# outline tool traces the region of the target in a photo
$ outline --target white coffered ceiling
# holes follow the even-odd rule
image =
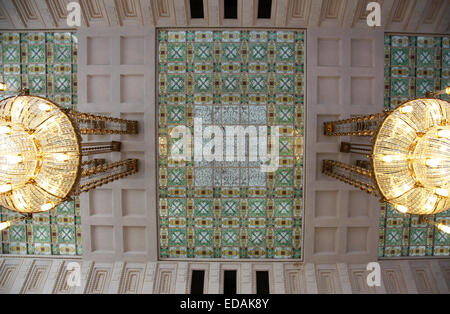
[[[87,27],[100,26],[109,27],[131,25],[151,25],[159,27],[169,26],[173,27],[200,26],[218,27],[223,26],[256,27],[272,26],[283,27],[326,27],[367,28],[366,19],[368,13],[365,9],[369,0],[273,0],[271,19],[257,19],[257,0],[238,0],[238,20],[223,19],[223,0],[203,0],[205,16],[203,19],[190,19],[189,0],[74,0],[80,3],[82,15],[82,26]],[[377,0],[381,7],[382,28],[388,32],[431,33],[448,33],[450,29],[450,0]],[[0,5],[0,29],[63,29],[68,28],[66,21],[67,13],[66,6],[72,0],[1,0]]]

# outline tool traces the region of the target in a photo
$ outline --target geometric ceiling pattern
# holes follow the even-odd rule
[[[450,37],[430,36],[385,35],[385,109],[389,110],[395,108],[406,100],[425,96],[426,92],[444,89],[450,85]],[[379,257],[410,256],[449,256],[450,242],[450,236],[430,224],[424,223],[420,224],[417,216],[406,215],[398,212],[388,204],[382,204],[380,220]],[[446,224],[450,224],[450,209],[437,215],[431,216],[430,220]],[[449,100],[448,95],[443,98]]]
[[[304,31],[228,30],[161,30],[158,34],[158,73],[159,160],[159,192],[160,258],[291,258],[300,259],[302,255],[303,178],[304,58]],[[191,129],[196,127],[194,119],[201,119],[203,127],[198,127],[205,133],[208,126],[215,125],[224,136],[223,143],[219,143],[215,150],[223,151],[223,155],[232,159],[196,160],[174,161],[171,157],[174,141],[170,135],[173,128],[181,125]],[[274,126],[279,126],[279,168],[269,172],[262,172],[261,154],[253,161],[249,157],[254,151],[248,147],[253,140],[247,140],[242,152],[245,158],[237,159],[238,142],[234,136],[228,134],[228,128],[258,128],[258,138],[266,138],[267,144],[257,143],[258,151],[275,149],[275,142],[270,142],[267,131],[274,132]],[[225,136],[232,136],[233,152],[229,152],[225,142]],[[203,154],[212,137],[203,134]],[[268,129],[261,132],[260,126]]]
[[[29,88],[31,94],[47,98],[67,108],[75,109],[78,101],[77,94],[77,55],[78,43],[76,33],[66,32],[34,32],[22,33],[12,32],[10,33],[0,33],[0,81],[6,82],[8,91],[0,95],[0,99],[16,95],[16,92],[22,88]],[[31,220],[22,221],[1,232],[1,254],[74,255],[82,255],[81,236],[81,220],[78,196],[72,200],[62,204],[50,211],[34,214]],[[10,220],[21,215],[0,206],[0,215],[1,221]]]

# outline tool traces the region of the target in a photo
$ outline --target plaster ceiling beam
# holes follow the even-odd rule
[[[80,0],[80,3],[84,19],[87,27],[96,26],[108,27],[119,25],[117,24],[111,23],[109,15],[111,14],[106,10],[108,9],[113,11],[112,17],[116,16],[117,21],[117,17],[113,10],[115,10],[113,1],[109,0],[107,2],[102,0]]]
[[[384,0],[381,9],[381,26],[384,27],[385,30],[387,30],[390,25],[390,22],[392,18],[392,11],[394,8],[394,4],[395,0]]]
[[[254,25],[253,17],[254,15],[253,13],[254,9],[254,2],[256,1],[250,0],[245,0],[243,1],[242,10],[243,11],[242,16],[243,20],[242,25],[245,27],[250,27]],[[256,17],[257,15],[257,14],[255,15]]]
[[[354,21],[358,20],[359,18],[359,9],[358,11],[359,5],[358,7],[359,1],[357,0],[347,0],[347,7],[343,17],[342,26],[345,28],[349,28],[354,27]]]
[[[155,21],[154,15],[153,13],[153,9],[150,2],[152,0],[139,0],[141,5],[142,13],[143,24],[146,25],[155,25],[154,21]]]
[[[89,27],[90,26],[88,17],[85,4],[84,3],[82,0],[79,0],[80,8],[81,6],[81,11],[82,21],[84,22],[84,26],[87,27]]]
[[[289,14],[289,0],[276,0],[276,2],[272,5],[276,5],[275,20],[275,26],[278,27],[285,27],[287,24],[286,16]]]
[[[51,21],[51,17],[45,16],[50,14],[47,9],[47,12],[41,12],[43,9],[39,7],[38,3],[44,7],[42,8],[47,8],[45,2],[41,0],[40,1],[30,0],[13,0],[12,2],[14,7],[18,13],[20,17],[24,22],[26,24],[26,28],[31,29],[36,29],[36,28],[40,29],[52,27],[52,25],[46,25],[45,20],[48,19]],[[46,13],[44,18],[41,13]]]
[[[123,22],[120,17],[118,9],[116,7],[116,1],[103,1],[104,8],[105,12],[105,16],[108,21],[109,26],[122,26]]]
[[[220,2],[219,0],[207,0],[207,4],[209,21],[210,26],[219,26],[219,22],[221,18],[219,15],[220,9],[219,10]]]
[[[311,6],[312,1],[308,0],[289,0],[289,3],[286,14],[286,26],[292,26],[305,28],[308,27],[308,20],[310,12]]]
[[[353,0],[341,0],[340,3],[337,16],[338,24],[341,27],[343,27],[343,24],[347,13],[349,9],[349,2]],[[352,20],[353,16],[349,19]]]
[[[422,16],[420,22],[417,27],[416,32],[423,33],[428,33],[432,32],[437,33],[446,33],[446,28],[447,24],[441,22],[450,20],[449,11],[447,11],[450,1],[446,0],[428,0],[428,4],[425,8]],[[440,30],[438,29],[444,25],[444,27]]]
[[[119,24],[120,26],[129,25],[144,25],[143,12],[140,0],[115,0],[116,8]]]
[[[151,4],[153,11],[154,25],[157,27],[170,27],[177,26],[176,21],[174,5],[174,0],[148,0]]]
[[[36,1],[37,12],[41,18],[42,23],[45,29],[46,28],[55,28],[59,27],[58,23],[55,16],[51,14],[51,9],[49,5],[48,1]],[[66,25],[62,25],[61,27],[68,26]]]
[[[417,32],[422,23],[425,16],[427,12],[426,8],[430,6],[431,4],[431,0],[421,0],[415,2],[410,17],[406,22],[404,27],[404,31],[414,33],[412,32]]]
[[[138,20],[139,20],[141,25],[144,26],[145,24],[146,19],[144,17],[144,6],[145,4],[143,0],[136,0],[136,9],[137,7]]]
[[[117,16],[117,20],[120,26],[124,26],[124,22],[123,21],[125,17],[123,13],[122,7],[121,6],[123,5],[121,0],[114,0],[115,11]]]
[[[317,0],[319,1],[313,0],[315,1],[311,1],[310,11],[308,20],[307,25],[312,28],[319,27],[319,25],[320,27],[322,6],[327,3],[322,0]]]
[[[10,18],[11,23],[14,27],[16,29],[24,29],[28,27],[27,23],[16,8],[12,0],[3,0],[2,2],[4,10],[8,15]]]
[[[6,11],[6,10],[4,6],[2,2],[0,5],[0,28],[7,29],[14,28],[14,26],[11,20],[9,15]]]
[[[433,28],[433,31],[439,33],[450,33],[450,0],[445,0],[444,3],[443,8],[440,9],[437,18],[437,20]]]
[[[190,9],[187,4],[185,0],[176,0],[178,1],[174,1],[174,8],[176,21],[176,25],[179,26],[186,26],[189,24],[190,16]]]

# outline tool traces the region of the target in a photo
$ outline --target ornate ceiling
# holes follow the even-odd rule
[[[205,16],[203,19],[190,19],[189,0],[74,0],[80,3],[82,14],[82,26],[87,27],[99,26],[110,27],[129,25],[152,25],[160,27],[169,26],[173,27],[198,26],[226,26],[259,27],[269,26],[286,27],[340,27],[361,28],[368,27],[365,21],[368,13],[365,8],[369,0],[273,0],[271,19],[257,19],[257,0],[238,0],[238,20],[223,19],[223,0],[203,0]],[[378,0],[381,6],[381,14],[382,26],[386,32],[436,33],[448,33],[450,29],[450,0]],[[0,5],[0,29],[63,29],[68,28],[66,21],[67,14],[66,6],[71,0],[1,0]]]

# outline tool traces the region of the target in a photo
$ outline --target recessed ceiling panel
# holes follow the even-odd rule
[[[199,30],[161,30],[158,34],[158,67],[159,169],[159,241],[161,258],[289,258],[300,259],[302,255],[304,88],[304,31],[230,30]],[[170,137],[175,127],[177,132],[185,128],[191,136],[193,147],[183,147],[192,150],[182,161],[174,161],[173,152],[181,153],[183,145],[180,135]],[[265,169],[263,159],[265,151],[272,152],[274,168]],[[241,145],[235,136],[240,130],[253,136],[243,138]],[[279,136],[275,138],[275,127],[278,127]]]

